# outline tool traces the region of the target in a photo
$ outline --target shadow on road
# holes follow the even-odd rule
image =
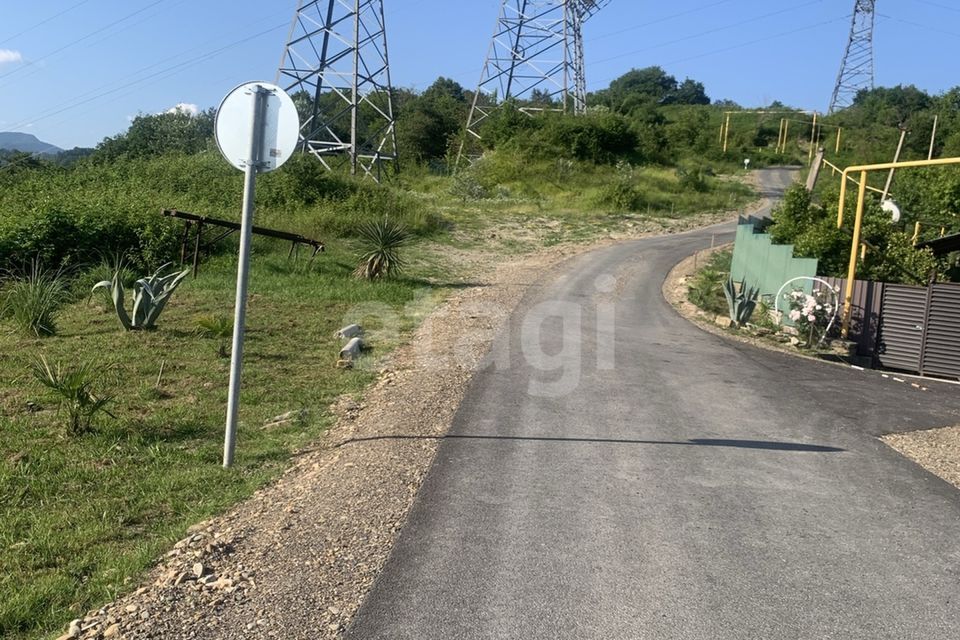
[[[701,446],[734,448],[775,451],[821,453],[845,452],[845,449],[830,446],[787,442],[729,439],[711,439],[697,438],[684,441],[670,441],[646,440],[590,438],[579,438],[535,436],[475,435],[420,436],[395,435],[350,439],[336,444],[333,448],[339,448],[347,445],[390,440],[476,440],[558,442],[608,444],[688,446]]]

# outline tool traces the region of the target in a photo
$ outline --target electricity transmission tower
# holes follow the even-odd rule
[[[290,32],[277,75],[277,83],[292,95],[301,113],[301,143],[304,151],[316,156],[327,169],[347,162],[353,174],[363,173],[379,182],[385,161],[397,161],[397,146],[383,0],[300,0],[292,22]]]
[[[831,114],[852,104],[858,92],[863,89],[872,89],[874,85],[874,63],[873,36],[875,16],[875,0],[855,0],[855,5],[850,36],[830,104],[829,110]]]
[[[556,111],[579,114],[586,111],[586,82],[582,28],[585,21],[610,1],[608,0],[502,0],[499,17],[468,118],[464,140],[461,146],[459,158],[477,147],[481,137],[480,127],[494,112],[503,100],[516,99],[526,101],[520,110],[529,114],[545,111]]]

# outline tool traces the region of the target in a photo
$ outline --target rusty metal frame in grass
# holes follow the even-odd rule
[[[195,229],[193,241],[192,269],[194,278],[198,275],[200,255],[203,249],[211,247],[221,240],[240,230],[242,226],[238,223],[171,209],[164,209],[162,215],[184,221],[184,229],[181,241],[180,263],[185,264],[187,257],[187,253],[190,242],[191,230]],[[252,230],[253,234],[291,242],[291,247],[288,257],[292,258],[298,255],[300,246],[312,246],[311,260],[326,249],[323,242],[296,234],[255,226]],[[223,230],[211,239],[204,240],[203,236],[206,224]]]

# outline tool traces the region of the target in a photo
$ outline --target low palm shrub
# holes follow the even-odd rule
[[[73,367],[65,367],[58,362],[53,368],[41,354],[31,362],[31,370],[35,379],[52,392],[59,404],[58,411],[66,416],[65,425],[68,435],[79,435],[89,431],[93,420],[100,412],[108,412],[105,407],[113,399],[109,396],[97,396],[92,389],[96,373],[94,365],[87,363],[82,363]]]
[[[212,314],[199,317],[196,322],[197,332],[201,336],[209,338],[227,338],[233,335],[234,322],[232,317],[224,314]]]

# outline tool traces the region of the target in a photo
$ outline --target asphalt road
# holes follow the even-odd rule
[[[768,352],[707,334],[679,317],[660,295],[663,278],[677,262],[733,228],[729,226],[626,243],[573,259],[529,291],[503,336],[498,363],[478,373],[430,472],[390,559],[347,634],[351,639],[684,639],[960,638],[960,493],[884,446],[875,436],[887,432],[960,423],[960,388],[934,383],[927,392],[868,373]],[[786,180],[783,173],[767,172],[763,180],[773,193]]]

